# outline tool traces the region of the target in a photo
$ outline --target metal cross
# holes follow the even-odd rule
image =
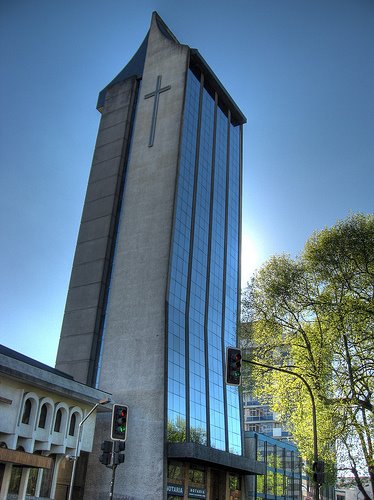
[[[151,128],[148,147],[152,147],[153,146],[155,134],[157,116],[159,97],[160,93],[164,92],[170,89],[172,87],[169,85],[161,88],[161,74],[157,78],[156,90],[148,94],[143,98],[147,99],[155,96],[153,111]]]

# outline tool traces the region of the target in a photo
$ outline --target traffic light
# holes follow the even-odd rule
[[[109,465],[111,461],[112,447],[113,443],[110,441],[103,441],[101,445],[101,450],[104,452],[99,456],[99,461],[104,465]]]
[[[125,459],[125,455],[122,453],[125,449],[125,442],[123,441],[116,441],[114,442],[113,459],[113,465],[117,465],[123,463]]]
[[[318,460],[313,462],[313,467],[312,465],[313,471],[313,478],[314,482],[320,485],[324,483],[324,475],[325,477],[324,470],[324,463],[322,460]]]
[[[128,408],[129,407],[125,405],[115,404],[113,406],[112,415],[111,438],[112,440],[125,441],[127,436],[127,428]]]
[[[226,384],[230,385],[239,386],[241,382],[241,358],[242,360],[241,350],[238,348],[234,348],[228,347],[226,351]]]

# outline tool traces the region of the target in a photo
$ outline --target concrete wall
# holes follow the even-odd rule
[[[164,446],[165,414],[165,300],[171,236],[181,121],[188,56],[188,48],[178,44],[163,35],[159,29],[154,15],[151,27],[135,127],[130,162],[128,168],[118,242],[113,270],[99,388],[113,393],[113,401],[129,405],[128,435],[125,464],[118,467],[116,472],[115,499],[155,500],[164,498],[166,476]],[[91,456],[86,483],[85,499],[105,498],[108,489],[108,474],[104,472],[96,457]],[[153,147],[148,146],[153,109],[154,98],[144,99],[145,95],[155,90],[158,75],[162,76],[161,87],[170,85],[171,89],[160,95],[155,139]],[[109,437],[109,422],[105,421],[97,430],[97,442]]]
[[[65,310],[56,363],[56,368],[72,375],[76,380],[89,384],[94,384],[96,358],[98,353],[98,337],[101,324],[103,307],[114,233],[125,158],[128,145],[131,119],[134,104],[136,80],[134,78],[117,84],[108,90],[100,124],[82,216]]]

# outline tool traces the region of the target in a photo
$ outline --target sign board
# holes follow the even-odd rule
[[[184,495],[184,489],[182,485],[176,484],[167,484],[167,494],[183,497]]]
[[[188,494],[189,498],[204,499],[206,499],[206,490],[205,488],[189,487]]]

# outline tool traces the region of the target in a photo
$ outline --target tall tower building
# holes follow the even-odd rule
[[[238,388],[224,384],[225,351],[227,346],[236,345],[240,274],[240,219],[242,160],[242,127],[246,119],[198,51],[180,43],[154,12],[149,32],[134,57],[99,95],[98,106],[101,118],[73,265],[56,366],[83,382],[112,393],[114,402],[129,405],[128,434],[125,465],[118,467],[115,491],[118,498],[145,499],[202,498],[212,499],[241,498],[245,475],[261,471],[260,464],[244,456]],[[108,472],[93,454],[90,459],[84,498],[103,498],[109,483]],[[109,438],[110,417],[100,416],[96,442]]]

